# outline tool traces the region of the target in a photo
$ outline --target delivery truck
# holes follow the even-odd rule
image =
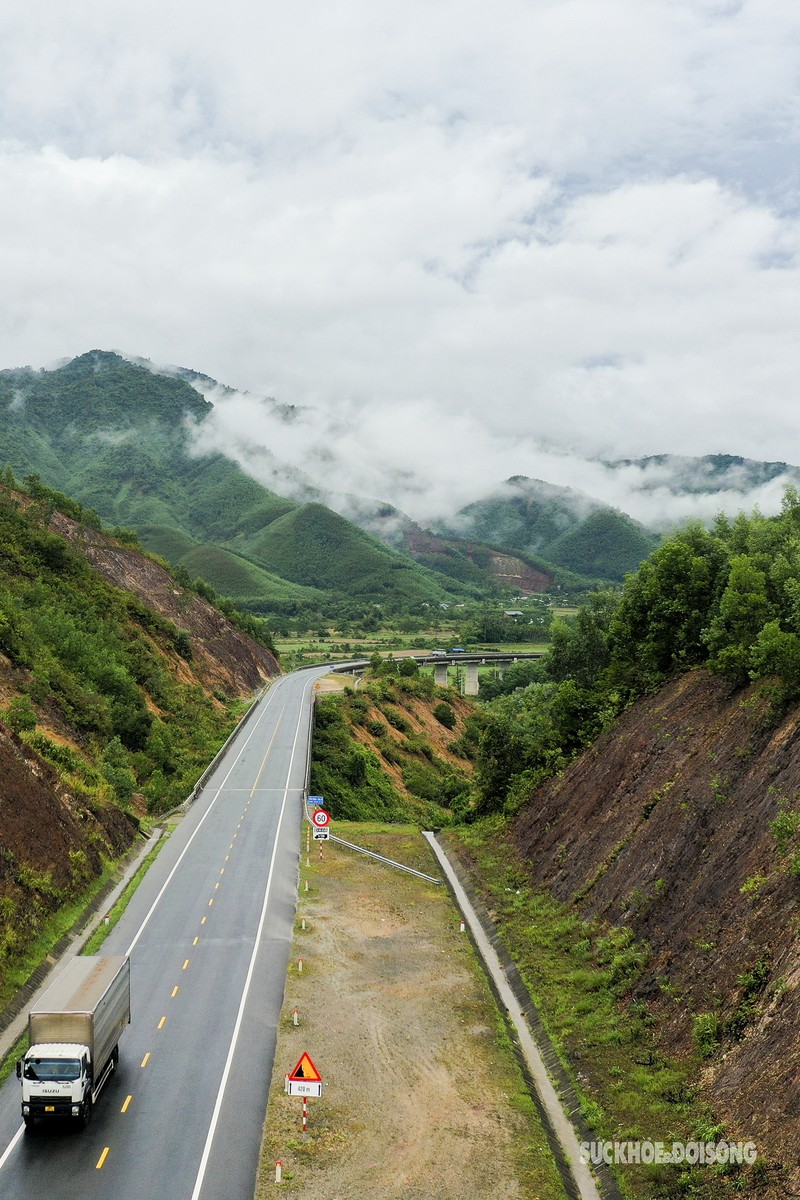
[[[17,1064],[17,1074],[22,1086],[22,1116],[26,1127],[31,1129],[37,1118],[69,1117],[85,1127],[91,1116],[94,1103],[117,1064],[119,1038],[130,1020],[130,964],[128,958],[119,956],[78,956],[73,959],[31,1008],[28,1018],[29,1050]]]

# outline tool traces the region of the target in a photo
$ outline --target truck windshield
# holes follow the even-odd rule
[[[45,1059],[36,1058],[25,1061],[24,1076],[28,1080],[49,1081],[68,1081],[80,1078],[81,1068],[79,1060],[71,1059]]]

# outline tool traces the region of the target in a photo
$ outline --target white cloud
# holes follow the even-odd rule
[[[784,0],[502,0],[491,8],[474,0],[346,0],[336,5],[309,0],[282,7],[241,0],[217,3],[27,0],[1,12],[0,189],[0,365],[42,364],[98,346],[190,366],[231,384],[319,411],[287,431],[240,399],[215,417],[216,435],[261,470],[242,438],[273,439],[286,459],[315,476],[394,501],[425,520],[513,473],[589,489],[586,458],[719,452],[800,462],[800,436],[793,413],[798,376],[798,56],[800,9]]]

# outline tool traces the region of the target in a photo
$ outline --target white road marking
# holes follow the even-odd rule
[[[187,843],[169,875],[164,883],[131,943],[125,953],[129,957],[138,942],[191,845],[217,801],[225,786],[227,780],[238,764],[239,759],[257,730],[264,714],[262,714],[254,724],[251,730],[207,809]],[[276,692],[271,690],[264,706],[265,712]]]
[[[214,1108],[212,1117],[191,1200],[198,1200],[201,1191],[222,1106],[224,1096],[236,1048],[263,932],[265,923],[282,823],[290,790],[289,784],[304,714],[301,704],[283,798],[276,831],[258,929],[234,1029]]]

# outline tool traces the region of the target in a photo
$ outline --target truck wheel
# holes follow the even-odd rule
[[[35,1118],[31,1115],[26,1115],[22,1117],[26,1131],[33,1131],[35,1124]]]
[[[86,1128],[90,1121],[92,1113],[92,1107],[91,1095],[82,1104],[78,1120],[81,1128]]]

